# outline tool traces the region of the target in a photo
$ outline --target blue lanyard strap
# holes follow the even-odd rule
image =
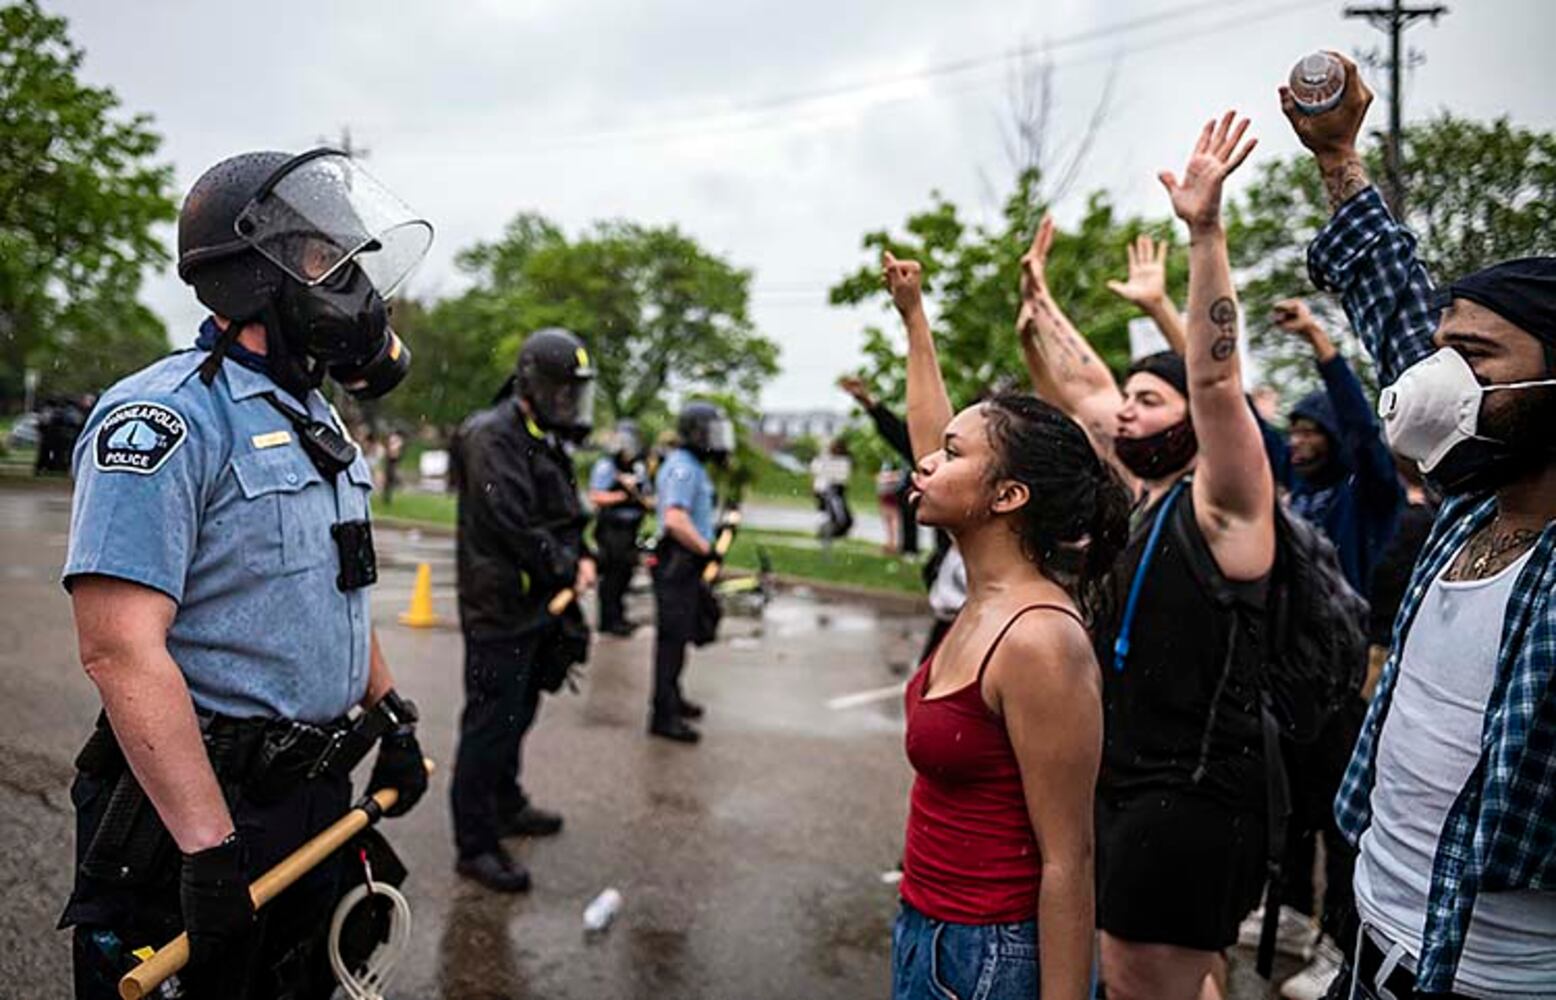
[[[1179,494],[1189,479],[1185,476],[1176,482],[1160,504],[1131,584],[1118,634],[1114,644],[1114,657],[1113,664],[1116,671],[1123,672],[1130,650],[1130,635],[1149,566],[1158,547],[1164,526]]]

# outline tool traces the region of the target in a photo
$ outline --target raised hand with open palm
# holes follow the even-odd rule
[[[1166,262],[1169,246],[1165,240],[1157,242],[1148,235],[1142,234],[1127,246],[1128,264],[1127,279],[1123,281],[1109,280],[1106,285],[1113,293],[1144,309],[1166,299]]]
[[[1248,118],[1238,118],[1235,111],[1228,111],[1219,119],[1206,122],[1180,180],[1172,171],[1163,171],[1158,176],[1169,195],[1175,214],[1195,231],[1219,226],[1223,182],[1245,160],[1257,144],[1257,139],[1242,140],[1249,124]]]

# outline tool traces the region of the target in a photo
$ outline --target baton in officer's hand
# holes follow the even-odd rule
[[[721,564],[732,546],[737,528],[742,520],[739,510],[730,510],[724,516],[721,522],[722,526],[711,553],[712,557],[704,569],[702,574],[704,582],[711,583],[717,578]]]
[[[296,882],[347,843],[357,833],[383,816],[398,800],[398,790],[384,787],[354,806],[342,817],[259,877],[249,887],[256,911]],[[138,1000],[151,994],[167,979],[187,966],[190,955],[188,933],[181,934],[124,975],[119,982],[118,991],[122,1000]],[[434,761],[425,758],[428,775],[434,770]]]

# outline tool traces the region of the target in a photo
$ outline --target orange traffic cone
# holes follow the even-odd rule
[[[433,609],[430,563],[422,562],[418,566],[416,579],[409,610],[399,616],[400,623],[407,626],[421,628],[438,626],[443,622]]]

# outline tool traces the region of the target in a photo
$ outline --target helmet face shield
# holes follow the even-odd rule
[[[636,427],[626,424],[617,427],[614,435],[613,446],[614,453],[629,458],[634,458],[643,452],[642,440]]]
[[[432,227],[345,154],[332,151],[318,151],[295,159],[281,169],[240,213],[235,224],[237,236],[302,285],[310,287],[327,282],[354,261],[381,297],[388,298],[426,253],[432,238]]]
[[[734,452],[736,443],[733,425],[727,418],[720,417],[709,424],[708,435],[709,451],[715,454],[729,455]]]
[[[593,427],[594,383],[591,379],[558,382],[532,388],[528,392],[541,424],[549,429],[572,433],[586,433]]]

